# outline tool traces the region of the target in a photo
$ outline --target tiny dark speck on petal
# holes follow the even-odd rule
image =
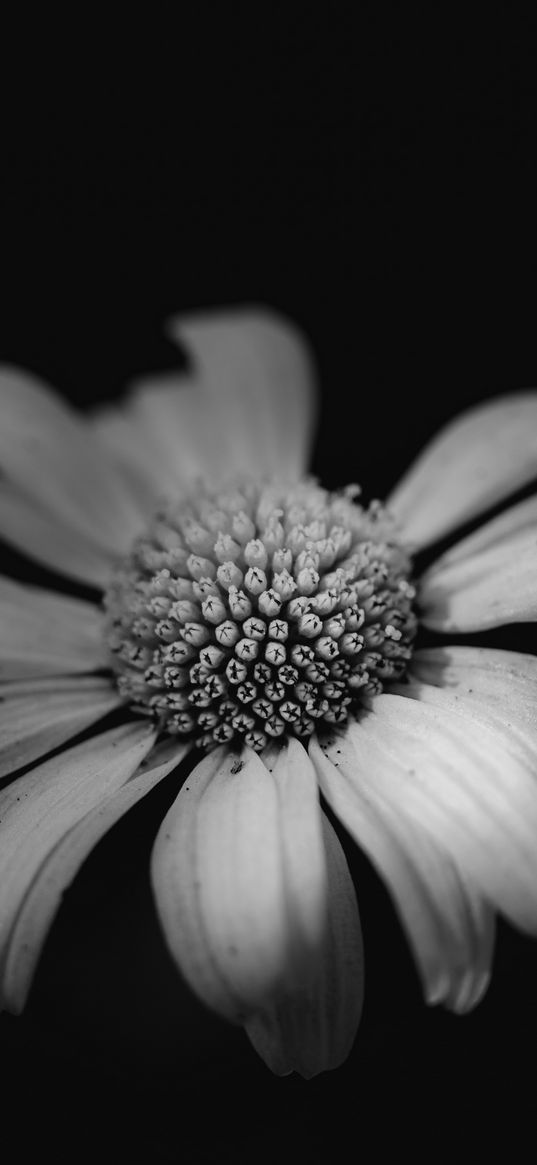
[[[236,760],[238,761],[234,761],[231,767],[231,774],[237,774],[242,770],[244,766],[244,762],[240,760]]]

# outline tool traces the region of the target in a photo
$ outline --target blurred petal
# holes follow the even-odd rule
[[[433,841],[391,796],[385,778],[390,762],[361,731],[361,724],[350,724],[346,732],[322,749],[317,741],[311,741],[310,752],[317,770],[322,791],[333,810],[369,858],[387,885],[411,946],[428,1004],[442,1003],[456,1011],[470,1010],[480,1000],[489,982],[494,936],[494,918],[479,893],[441,844]]]
[[[537,620],[537,532],[533,527],[515,531],[512,536],[467,557],[445,562],[441,557],[421,578],[419,596],[422,623],[427,627],[441,632],[462,632],[484,630],[511,623]]]
[[[310,1033],[304,1036],[299,1070],[312,1074],[330,1066],[323,1058],[341,1062],[353,1037],[360,996],[360,978],[357,973],[357,1005],[348,1006],[348,994],[342,993],[348,1026],[337,1024],[329,1035],[322,1026],[328,1022],[328,992],[321,987],[324,966],[330,946],[328,909],[330,900],[325,847],[314,771],[302,746],[294,740],[280,753],[272,773],[261,758],[245,747],[240,760],[219,749],[209,755],[194,769],[163,823],[153,852],[152,875],[158,910],[170,950],[188,982],[205,1003],[233,1022],[248,1023],[259,1013],[275,1024],[272,1038],[282,1041],[278,1053],[266,1052],[281,1065],[277,1071],[292,1071],[298,1054],[288,1021],[274,1020],[279,1004],[284,1010],[296,1002],[302,1017],[293,1022],[303,1024],[309,1013]],[[342,945],[333,944],[331,957],[334,962]],[[348,938],[348,948],[355,952],[357,943]]]
[[[121,698],[107,678],[73,676],[70,682],[70,688],[58,687],[54,678],[48,680],[48,688],[32,692],[6,692],[0,684],[0,778],[44,755],[94,723],[122,704]]]
[[[106,405],[93,410],[88,419],[92,425],[97,438],[106,448],[117,469],[123,476],[126,486],[135,498],[143,513],[150,519],[164,493],[177,491],[178,480],[176,471],[169,480],[163,472],[158,446],[153,446],[150,439],[140,426],[135,424],[127,410],[120,403],[118,406]]]
[[[275,1074],[284,1075],[294,1070],[307,1079],[320,1072],[336,1068],[342,1064],[351,1050],[360,1021],[363,1002],[364,980],[362,938],[355,891],[342,848],[327,818],[323,815],[322,821],[327,863],[328,891],[328,926],[317,978],[308,986],[305,982],[295,991],[283,996],[272,1009],[256,1015],[246,1023],[246,1031],[255,1049]]]
[[[42,864],[60,841],[85,815],[93,810],[132,775],[149,752],[155,740],[155,732],[145,724],[132,723],[111,730],[70,749],[31,770],[0,791],[0,963],[5,956],[12,928],[20,908]]]
[[[498,502],[537,476],[537,392],[523,392],[516,395],[493,399],[467,411],[447,425],[428,444],[389,497],[387,504],[401,523],[406,540],[418,549],[430,544]]]
[[[21,492],[2,483],[0,487],[0,537],[39,564],[84,584],[104,588],[109,578],[114,561],[112,553],[97,546],[81,531],[73,526],[69,526],[40,508],[37,500],[28,500]]]
[[[265,309],[248,309],[181,318],[170,321],[167,331],[184,346],[194,362],[191,376],[169,374],[136,387],[125,415],[143,431],[162,478],[162,489],[168,489],[174,480],[178,489],[199,475],[229,476],[230,471],[297,478],[306,469],[313,436],[315,400],[314,371],[305,340],[290,322]]]
[[[127,548],[140,528],[140,516],[119,475],[87,425],[47,387],[29,374],[12,368],[4,368],[1,373],[2,425],[0,432],[0,468],[8,486],[19,491],[24,499],[37,503],[38,512],[86,536],[94,546],[114,555]]]
[[[12,930],[5,956],[0,994],[4,1005],[9,1011],[19,1013],[24,1007],[45,939],[61,902],[64,891],[74,878],[86,858],[112,826],[181,762],[189,747],[173,741],[153,749],[139,765],[133,775],[117,788],[115,783],[98,804],[81,818],[62,838],[43,861],[25,897]],[[118,779],[122,780],[122,774],[117,772]]]
[[[537,932],[537,785],[534,765],[523,757],[509,729],[498,722],[492,727],[476,709],[460,708],[456,713],[447,701],[442,707],[394,694],[384,694],[371,700],[372,710],[364,713],[352,740],[362,769],[375,770],[376,786],[396,814],[402,814],[452,858],[465,877],[474,884],[483,896],[523,931]]]
[[[102,633],[102,615],[95,605],[38,588],[20,584],[0,577],[0,634],[2,642],[2,656],[0,660],[0,679],[89,672],[107,666]]]

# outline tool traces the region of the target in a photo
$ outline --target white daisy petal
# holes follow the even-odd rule
[[[151,465],[152,476],[150,484],[153,489],[158,485],[161,494],[173,497],[184,491],[193,480],[206,479],[208,474],[220,475],[234,463],[226,460],[228,450],[225,440],[221,443],[215,419],[195,380],[189,376],[173,373],[166,373],[135,385],[126,400],[123,410],[133,450],[140,444],[145,451],[144,457]],[[126,441],[123,441],[123,457],[125,461]]]
[[[22,904],[11,934],[4,961],[0,995],[4,1005],[10,1012],[19,1013],[24,1007],[45,939],[61,902],[64,891],[74,878],[86,858],[112,826],[181,762],[189,748],[174,741],[153,749],[128,780],[118,787],[114,784],[98,804],[81,818],[61,839],[42,864]],[[123,775],[118,771],[117,777],[121,780]]]
[[[493,399],[462,414],[445,427],[425,448],[389,497],[387,504],[402,524],[405,538],[417,549],[428,545],[498,502],[537,476],[537,392],[523,392],[516,395]]]
[[[461,717],[465,720],[464,730],[468,731],[468,723],[481,726],[501,734],[503,745],[508,753],[516,758],[529,771],[535,772],[537,765],[537,735],[535,715],[531,724],[523,715],[519,716],[516,701],[507,699],[504,707],[492,705],[483,694],[476,697],[471,693],[450,690],[414,680],[407,683],[393,686],[391,690],[403,696],[438,709],[456,717]]]
[[[478,527],[472,534],[458,541],[445,553],[435,561],[435,565],[439,562],[446,566],[472,556],[509,540],[513,535],[537,529],[537,494],[509,507],[494,518]]]
[[[17,489],[30,501],[35,501],[40,511],[87,536],[94,545],[114,554],[127,548],[140,527],[140,516],[121,479],[101,447],[93,438],[90,428],[44,385],[28,373],[5,367],[1,372],[2,426],[0,432],[0,466],[8,484]]]
[[[305,470],[312,441],[315,397],[313,368],[304,339],[291,324],[269,311],[255,309],[173,319],[167,327],[172,336],[185,346],[194,363],[192,376],[163,376],[155,383],[140,384],[133,396],[129,413],[141,425],[155,449],[159,446],[164,488],[173,477],[179,484],[209,472],[226,476],[231,465],[235,472],[252,472],[257,475],[281,473],[285,478],[296,478]]]
[[[276,781],[257,754],[246,748],[241,759],[217,749],[202,761],[187,780],[164,821],[155,844],[152,868],[157,904],[169,946],[187,980],[207,1004],[237,1022],[270,999],[288,972],[291,953],[288,912],[294,912],[293,901],[288,904],[282,858],[285,846]],[[315,923],[315,902],[320,915],[317,925],[323,928],[325,903],[318,885],[321,877],[314,867],[311,885],[305,891],[313,896],[313,922],[307,922],[308,906],[303,913],[305,934]],[[314,866],[319,867],[319,852]]]
[[[515,531],[512,536],[469,556],[453,561],[438,560],[421,578],[419,596],[422,623],[427,627],[441,632],[463,632],[484,630],[511,623],[537,620],[537,534],[534,527]]]
[[[0,778],[44,755],[94,723],[122,704],[121,698],[106,678],[74,676],[71,680],[70,689],[57,688],[54,678],[48,681],[48,688],[32,692],[7,694],[0,684]]]
[[[150,517],[156,508],[162,495],[177,488],[177,473],[173,474],[169,481],[164,474],[157,449],[153,448],[141,426],[136,424],[126,409],[120,404],[116,407],[112,405],[102,406],[92,411],[88,417],[98,440],[104,445],[114,463],[123,476],[128,488],[136,498],[143,513]]]
[[[102,616],[96,606],[78,599],[55,594],[40,588],[23,585],[5,578],[0,578],[0,634],[2,642],[2,655],[0,661],[0,679],[86,672],[105,666],[107,661],[102,638]]]
[[[471,646],[452,645],[438,648],[421,649],[415,652],[411,662],[410,675],[425,684],[440,688],[464,700],[465,704],[482,705],[502,721],[507,729],[524,725],[532,735],[537,731],[537,657],[517,652]]]
[[[508,727],[486,723],[481,710],[453,711],[450,706],[441,707],[395,694],[384,694],[371,700],[373,710],[363,714],[353,739],[355,748],[363,758],[363,766],[375,764],[376,785],[396,813],[405,814],[448,854],[488,901],[524,931],[537,932],[537,789],[534,766],[523,757]]]
[[[426,998],[430,1004],[442,1003],[454,1010],[468,1010],[478,1002],[488,985],[494,936],[494,917],[469,879],[465,878],[442,845],[433,842],[400,807],[385,789],[384,771],[390,762],[361,732],[361,725],[351,724],[345,733],[323,751],[314,739],[310,746],[310,753],[315,764],[322,790],[330,806],[370,859],[387,885],[413,950]]]
[[[327,818],[323,815],[322,822],[327,864],[328,888],[328,928],[318,977],[309,988],[304,983],[299,990],[281,999],[271,1010],[258,1014],[246,1023],[246,1031],[255,1049],[275,1074],[284,1075],[294,1070],[307,1079],[320,1072],[336,1068],[345,1060],[351,1049],[360,1020],[363,1001],[364,980],[362,938],[355,891],[342,848]]]
[[[39,564],[84,584],[104,587],[109,579],[114,560],[112,553],[98,547],[80,530],[59,521],[56,517],[41,510],[37,501],[27,499],[21,492],[2,483],[0,487],[0,537]]]
[[[201,762],[188,779],[162,825],[153,853],[152,874],[158,909],[170,950],[187,980],[204,1002],[232,1021],[246,1023],[261,1012],[270,1023],[279,1004],[291,1008],[293,1000],[302,1001],[302,1024],[306,1019],[306,999],[310,991],[309,1022],[318,1028],[316,1037],[305,1040],[302,1053],[297,1052],[295,1039],[283,1014],[279,1014],[280,1029],[279,1070],[314,1073],[331,1064],[320,1059],[341,1061],[348,1049],[349,1032],[338,1022],[330,1034],[327,1030],[329,995],[320,987],[327,946],[329,897],[326,858],[314,771],[302,746],[293,740],[281,753],[272,773],[258,755],[245,748],[239,760],[218,749]],[[356,943],[349,939],[350,964],[356,966]],[[340,960],[331,980],[346,974]],[[343,991],[344,1005],[349,1023],[349,995]],[[331,953],[334,963],[341,948],[336,943]],[[350,1007],[350,1027],[354,1035],[353,1011]],[[300,1067],[293,1060],[302,1055]]]
[[[4,955],[13,925],[26,894],[43,862],[67,833],[88,813],[94,809],[134,773],[155,742],[155,731],[144,724],[132,723],[114,729],[65,751],[28,772],[0,791],[0,962]]]
[[[304,336],[288,321],[269,311],[252,309],[211,316],[172,320],[171,330],[194,355],[202,392],[214,413],[215,423],[219,415],[230,437],[230,452],[240,453],[244,443],[248,450],[244,466],[256,471],[299,476],[307,466],[311,446],[315,403],[315,383],[313,367]]]

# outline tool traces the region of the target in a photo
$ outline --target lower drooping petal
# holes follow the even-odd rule
[[[0,982],[0,1001],[6,1009],[18,1014],[24,1007],[43,945],[66,888],[70,884],[86,858],[109,829],[175,767],[181,762],[189,746],[172,741],[154,748],[132,775],[118,786],[115,780],[100,802],[80,819],[62,838],[50,852],[41,865],[22,903],[5,949]],[[121,782],[125,777],[125,773],[118,770],[115,777]]]
[[[0,792],[0,965],[5,956],[12,928],[22,904],[42,864],[65,835],[87,814],[97,807],[132,775],[149,752],[155,740],[155,732],[145,724],[131,723],[111,730],[68,750],[21,776]]]
[[[348,903],[350,875],[344,891],[340,861],[336,874],[327,872],[335,858],[328,860],[314,770],[303,747],[293,739],[280,752],[273,766],[245,747],[239,759],[219,749],[209,754],[190,775],[163,823],[153,850],[152,873],[158,911],[171,952],[190,985],[205,1003],[231,1021],[245,1024],[262,1054],[279,1072],[300,1071],[309,1076],[343,1061],[358,1024],[361,995],[361,954],[358,918]],[[296,1032],[289,1044],[289,1025],[283,1022],[285,1007],[291,1010],[296,1030],[302,1026],[300,1063],[296,1063]],[[283,1009],[272,1031],[269,1049],[255,1024],[260,1015],[272,1024],[279,1007]],[[331,939],[331,928],[340,926],[344,917],[345,938]],[[330,1022],[340,1005],[345,1011],[345,1021]],[[337,983],[343,990],[335,1008],[331,997]],[[311,1023],[324,1034],[310,1037]]]
[[[352,737],[358,770],[375,772],[375,787],[395,812],[410,821],[455,862],[466,878],[476,886],[486,900],[521,929],[534,934],[537,930],[537,788],[533,763],[513,741],[510,730],[498,722],[494,726],[469,709],[454,710],[447,701],[442,707],[397,694],[384,694],[371,699],[371,710],[364,713]]]
[[[353,724],[337,739],[321,748],[317,741],[311,741],[310,752],[317,771],[321,788],[330,806],[372,862],[387,885],[412,947],[428,1004],[442,1003],[455,1011],[465,1011],[476,1005],[488,986],[494,939],[494,921],[492,913],[475,887],[439,843],[430,839],[386,790],[383,771],[389,763],[382,753],[382,740],[377,750],[368,748],[359,724]]]
[[[254,1047],[275,1074],[284,1075],[294,1070],[307,1079],[319,1072],[339,1067],[350,1052],[360,1020],[363,1002],[364,980],[362,938],[355,891],[342,848],[327,818],[323,816],[323,833],[326,852],[329,901],[328,929],[316,976],[310,984],[305,982],[282,996],[273,1007],[257,1014],[246,1025],[246,1031]]]

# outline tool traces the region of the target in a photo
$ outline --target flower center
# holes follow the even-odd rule
[[[224,742],[261,750],[272,740],[288,733],[302,738],[343,723],[358,710],[363,696],[380,692],[385,681],[400,679],[406,670],[417,625],[412,605],[416,590],[410,582],[410,559],[396,540],[393,524],[381,504],[374,501],[366,510],[356,502],[358,486],[333,494],[309,480],[289,486],[241,481],[226,490],[200,491],[160,511],[116,572],[105,596],[106,636],[119,691],[135,708],[154,717],[163,731],[189,738],[207,751]]]

